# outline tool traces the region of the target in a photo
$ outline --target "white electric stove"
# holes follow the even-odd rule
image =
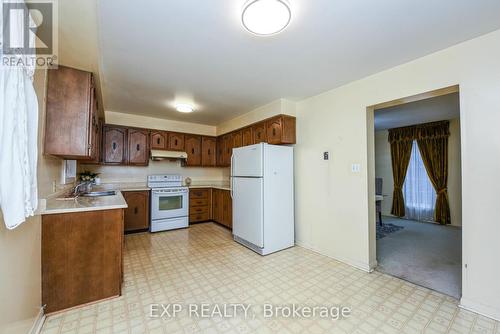
[[[150,232],[156,232],[188,227],[189,223],[189,189],[182,186],[182,177],[179,175],[165,174],[167,175],[152,175],[148,176],[148,185],[151,189],[151,208],[150,215],[151,219]]]

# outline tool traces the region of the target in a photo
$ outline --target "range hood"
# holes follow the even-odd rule
[[[187,159],[187,153],[185,152],[174,151],[156,150],[151,150],[151,160],[155,161],[168,160],[182,160]]]

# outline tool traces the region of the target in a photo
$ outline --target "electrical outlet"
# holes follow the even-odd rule
[[[351,171],[354,173],[359,173],[361,169],[361,165],[359,164],[355,164],[357,163],[351,165]]]

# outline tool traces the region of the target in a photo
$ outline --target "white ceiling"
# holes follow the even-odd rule
[[[105,106],[107,110],[214,125],[242,114],[279,98],[298,100],[327,90],[500,28],[500,1],[496,0],[377,0],[290,0],[293,12],[292,24],[282,33],[272,37],[258,37],[245,32],[239,21],[240,10],[246,0],[152,0],[144,1],[120,0],[101,0],[98,4],[100,51],[100,61]],[[191,114],[180,114],[170,105],[176,100],[180,102],[193,102],[198,110]]]
[[[460,118],[459,92],[418,101],[383,109],[375,110],[375,131],[407,126],[443,120],[448,120]]]

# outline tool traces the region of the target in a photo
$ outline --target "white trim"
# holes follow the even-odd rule
[[[46,318],[43,307],[41,307],[33,325],[29,332],[29,334],[38,334],[40,333]]]
[[[296,241],[296,245],[300,247],[304,248],[319,254],[330,258],[348,265],[365,272],[369,273],[373,272],[373,267],[369,264],[364,263],[349,259],[339,257],[326,254],[318,250],[312,246],[308,245],[305,244],[300,241]]]
[[[500,309],[495,308],[478,303],[472,301],[466,298],[462,297],[458,306],[463,309],[476,313],[494,320],[499,321],[500,321]]]

